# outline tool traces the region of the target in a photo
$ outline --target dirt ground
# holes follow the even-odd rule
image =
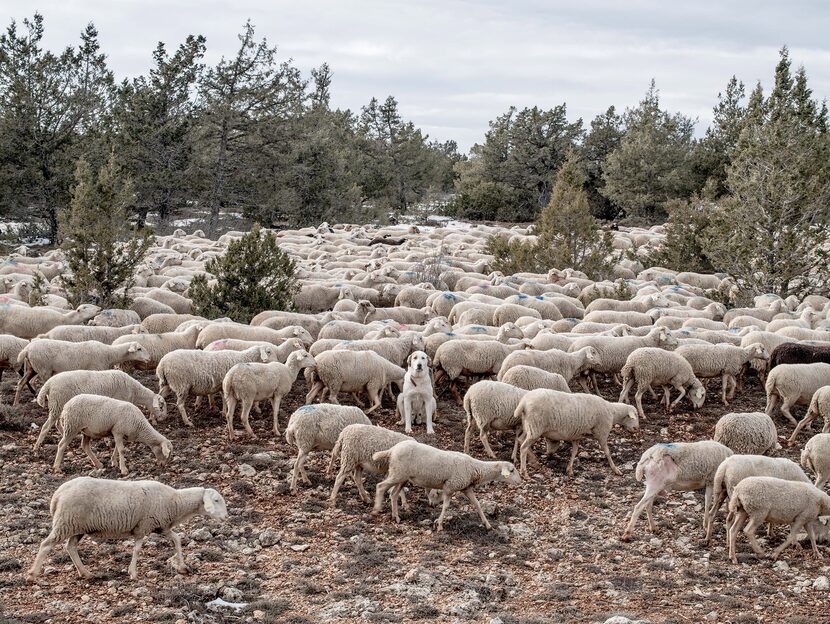
[[[412,508],[397,526],[387,514],[374,518],[348,482],[335,509],[325,503],[332,483],[322,475],[329,453],[316,453],[307,465],[314,484],[290,496],[287,483],[295,451],[269,432],[270,408],[251,420],[260,438],[227,442],[223,420],[217,409],[195,413],[195,428],[188,431],[172,413],[159,427],[174,443],[174,459],[165,467],[156,466],[148,449],[131,444],[127,458],[131,479],[156,479],[177,487],[213,486],[226,496],[230,517],[226,523],[196,518],[180,527],[190,575],[177,575],[166,561],[173,553],[172,545],[158,535],[147,538],[139,562],[139,580],[130,582],[126,569],[131,556],[131,542],[81,542],[80,554],[97,576],[91,582],[80,580],[62,547],[55,548],[37,585],[26,585],[23,577],[49,527],[49,498],[62,481],[82,474],[118,478],[114,469],[95,471],[79,450],[66,453],[63,477],[50,473],[57,441],[53,433],[38,457],[30,451],[45,412],[29,400],[19,409],[0,404],[0,622],[156,622],[408,622],[437,620],[518,624],[603,621],[615,614],[655,622],[827,622],[829,560],[814,560],[808,549],[788,549],[778,563],[757,559],[744,540],[739,543],[739,566],[727,563],[721,523],[717,524],[714,549],[705,547],[701,523],[702,493],[673,493],[654,507],[660,533],[650,535],[643,517],[631,543],[619,540],[628,514],[644,490],[632,471],[642,451],[655,442],[711,438],[716,420],[725,412],[763,410],[763,389],[751,379],[730,409],[719,404],[719,384],[711,386],[706,406],[698,413],[679,412],[669,417],[653,403],[646,403],[647,418],[636,436],[613,431],[610,448],[624,476],[613,476],[595,442],[587,441],[577,461],[573,480],[563,475],[569,448],[542,459],[543,467],[515,489],[498,483],[480,488],[479,498],[495,529],[487,532],[463,497],[455,498],[443,533],[432,532],[438,510],[429,507],[422,492],[412,492]],[[439,403],[441,417],[432,440],[416,429],[418,439],[458,451],[463,447],[464,414],[446,394]],[[303,400],[302,380],[283,404],[281,425]],[[388,403],[373,421],[396,430],[393,409]],[[491,436],[498,456],[508,459],[513,439]],[[248,604],[241,609],[205,606],[216,598]],[[11,401],[11,376],[7,373],[2,388],[3,401]],[[783,445],[792,428],[777,419]],[[102,460],[108,455],[108,442],[95,443]],[[800,446],[779,452],[797,460]],[[767,543],[778,544],[785,533],[780,528]],[[607,383],[603,394],[610,399],[617,390]],[[472,453],[484,456],[477,440]],[[153,376],[141,380],[155,388]]]

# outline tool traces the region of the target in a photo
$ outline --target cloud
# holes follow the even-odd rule
[[[585,0],[579,3],[547,0],[421,0],[415,3],[398,0],[319,0],[314,2],[187,0],[40,0],[39,10],[46,18],[46,45],[56,49],[75,42],[86,22],[96,22],[104,49],[119,80],[148,70],[151,50],[160,39],[173,48],[190,33],[204,34],[208,40],[208,63],[233,54],[238,44],[236,36],[246,19],[251,18],[259,34],[278,46],[283,59],[291,57],[304,72],[326,61],[334,72],[332,94],[335,105],[356,111],[372,97],[395,96],[405,117],[411,119],[437,140],[455,139],[464,150],[483,138],[489,122],[512,105],[550,108],[566,101],[570,119],[581,117],[586,123],[613,103],[620,110],[637,103],[654,77],[666,107],[699,119],[698,134],[707,126],[718,93],[734,73],[751,87],[758,79],[769,86],[780,46],[788,44],[795,66],[804,62],[815,95],[820,99],[830,95],[830,48],[824,28],[830,9],[820,1],[797,0],[789,3],[703,0],[696,2]],[[23,19],[20,3],[0,0],[5,15]]]

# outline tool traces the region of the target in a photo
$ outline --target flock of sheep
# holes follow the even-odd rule
[[[645,482],[645,493],[634,509],[623,536],[629,537],[643,511],[653,531],[652,506],[659,493],[705,489],[703,526],[710,541],[719,508],[728,499],[726,530],[731,560],[736,561],[736,537],[742,528],[755,552],[763,553],[754,533],[762,523],[790,525],[790,536],[773,552],[775,557],[805,530],[814,547],[830,510],[830,498],[823,490],[830,473],[830,299],[815,294],[800,300],[767,295],[755,298],[754,307],[726,307],[738,291],[730,276],[679,273],[618,256],[613,281],[595,282],[573,269],[505,276],[492,270],[485,243],[493,233],[523,240],[531,236],[525,228],[379,228],[323,224],[317,228],[275,232],[281,248],[296,259],[301,286],[292,312],[264,310],[248,324],[195,316],[187,292],[189,281],[242,232],[230,232],[213,242],[200,232],[159,237],[139,270],[131,308],[103,310],[89,303],[72,310],[60,289],[59,278],[65,268],[60,250],[33,257],[23,248],[0,263],[0,366],[19,373],[14,403],[33,393],[45,417],[34,450],[39,451],[54,427],[60,433],[53,469],[60,474],[67,447],[76,437],[95,468],[102,468],[91,441],[113,437],[112,466],[129,475],[124,445],[140,442],[163,464],[176,450],[157,428],[167,415],[167,400],[173,396],[184,427],[197,427],[200,401],[221,402],[229,441],[239,435],[233,422],[239,404],[244,435],[254,436],[249,414],[267,400],[272,406],[274,435],[280,437],[281,402],[303,375],[307,402],[288,417],[284,439],[299,450],[291,477],[291,492],[310,480],[304,464],[311,451],[331,450],[332,504],[349,477],[365,504],[372,501],[364,486],[364,472],[385,475],[375,492],[373,513],[381,512],[388,498],[394,520],[400,521],[398,504],[407,507],[407,485],[424,489],[430,502],[443,501],[436,528],[441,531],[452,495],[462,492],[490,528],[473,489],[494,480],[517,486],[538,461],[533,445],[542,438],[548,455],[566,441],[572,445],[566,473],[572,476],[581,441],[595,439],[615,474],[620,474],[607,443],[616,425],[635,432],[646,415],[641,397],[660,393],[667,412],[686,399],[695,410],[707,399],[729,405],[750,375],[758,375],[767,391],[767,413],[726,413],[717,424],[713,440],[660,443],[646,450],[636,467],[636,479]],[[145,536],[163,532],[176,546],[175,570],[185,570],[180,540],[172,528],[197,514],[227,518],[224,498],[213,488],[174,489],[158,482],[77,477],[58,486],[51,500],[52,527],[26,577],[35,580],[53,544],[63,542],[81,577],[91,575],[76,551],[82,536],[136,539],[128,574],[137,578],[137,558]],[[462,454],[411,439],[413,421],[432,434],[432,400],[413,403],[405,387],[426,361],[429,400],[449,391],[468,416]],[[826,425],[805,444],[800,463],[816,475],[814,485],[796,462],[766,455],[780,448],[774,417],[778,409],[795,427],[790,444],[820,415]],[[660,244],[664,233],[658,228],[615,231],[615,249],[634,257]],[[369,418],[388,394],[400,413],[403,432],[374,425]],[[488,436],[500,432],[514,433],[512,461],[498,461]],[[38,273],[51,284],[45,306],[29,307],[28,292]],[[612,377],[620,391],[614,402],[601,397],[597,377]],[[158,393],[142,385],[130,372],[156,371]],[[807,416],[797,424],[791,408],[807,405]],[[475,433],[487,460],[473,458]],[[706,387],[713,378],[721,382],[719,396]],[[355,406],[339,405],[340,394],[350,395]]]

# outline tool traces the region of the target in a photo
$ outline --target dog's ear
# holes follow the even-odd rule
[[[412,359],[415,354],[413,351],[407,358],[407,364],[411,366],[412,362]]]
[[[431,368],[432,366],[432,360],[428,355],[427,357],[427,366]]]

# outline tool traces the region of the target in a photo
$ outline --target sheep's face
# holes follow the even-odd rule
[[[637,411],[633,406],[627,406],[627,411],[619,423],[621,426],[629,432],[636,432],[639,428],[639,421]]]
[[[688,396],[692,404],[695,408],[699,408],[703,406],[705,399],[705,389],[698,380],[692,387],[689,391],[687,396]]]
[[[204,492],[203,497],[203,505],[205,513],[210,517],[216,519],[226,519],[228,516],[226,504],[225,500],[219,492],[211,488],[207,488]]]
[[[293,331],[294,336],[301,341],[306,345],[310,346],[314,341],[310,333],[305,329],[301,327],[296,327]]]
[[[521,478],[518,471],[512,463],[508,462],[501,462],[501,467],[499,479],[511,485],[519,485],[521,482]]]
[[[162,421],[166,419],[167,413],[167,406],[165,400],[159,395],[155,395],[152,402],[151,411],[154,416],[158,421]]]
[[[278,356],[276,351],[274,347],[268,346],[261,346],[260,349],[260,357],[261,361],[266,363],[269,362],[278,361]]]
[[[130,342],[127,351],[130,360],[142,362],[150,362],[151,356],[147,350],[140,344],[136,342]]]
[[[419,334],[416,334],[413,338],[411,347],[413,351],[425,351],[425,345],[423,337]]]
[[[765,360],[769,358],[769,354],[765,347],[760,343],[756,343],[751,346],[752,359],[765,359]]]
[[[164,440],[161,444],[154,446],[152,449],[158,463],[163,465],[167,463],[172,455],[173,449],[172,443],[168,440]]]
[[[304,350],[300,350],[292,353],[290,357],[294,359],[300,368],[312,368],[316,367],[316,362],[313,356]]]
[[[600,363],[600,359],[599,352],[593,347],[587,347],[586,360],[589,364],[593,365],[597,365]]]
[[[438,317],[433,319],[432,319],[428,325],[433,331],[438,332],[448,332],[452,331],[452,327],[444,317]]]

